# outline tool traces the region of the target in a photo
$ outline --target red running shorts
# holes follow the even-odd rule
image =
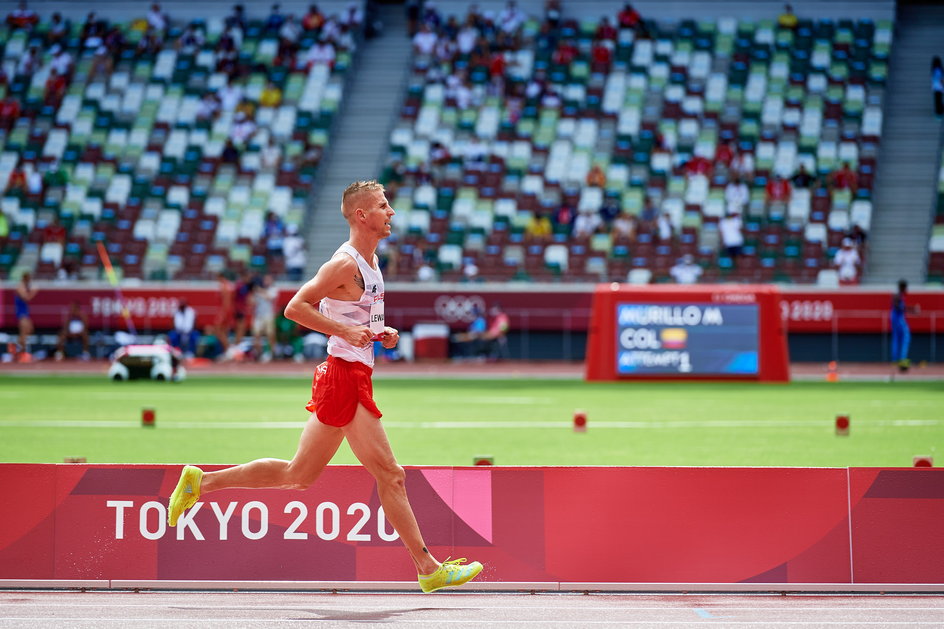
[[[372,397],[372,368],[360,362],[350,362],[329,355],[327,360],[316,368],[313,379],[311,399],[306,406],[307,411],[317,414],[319,421],[329,426],[343,427],[352,421],[359,403],[378,418],[383,417]]]

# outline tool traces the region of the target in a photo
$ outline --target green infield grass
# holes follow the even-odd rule
[[[914,454],[931,454],[944,465],[944,386],[941,382],[752,384],[748,383],[587,383],[575,380],[527,380],[378,379],[374,392],[398,460],[405,465],[469,465],[476,455],[492,455],[497,465],[787,466],[910,466]],[[99,376],[0,376],[0,462],[62,462],[65,457],[86,457],[89,463],[237,463],[261,457],[291,458],[308,413],[303,409],[310,392],[310,381],[294,378],[198,377],[177,385],[147,381],[112,383]],[[851,417],[850,436],[835,435],[835,416],[841,413]],[[576,409],[586,411],[589,430],[580,434],[572,429]],[[141,410],[155,409],[156,428],[141,427]],[[345,444],[333,462],[357,462]]]

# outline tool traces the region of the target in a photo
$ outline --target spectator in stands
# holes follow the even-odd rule
[[[229,164],[238,164],[240,160],[240,150],[235,144],[233,138],[227,138],[226,142],[220,156],[222,163]]]
[[[433,0],[426,0],[423,8],[421,20],[423,24],[429,26],[431,30],[436,31],[442,23],[442,18],[437,9]]]
[[[471,19],[467,19],[460,29],[456,37],[456,44],[459,54],[466,56],[471,54],[480,36],[481,35]]]
[[[261,107],[272,107],[272,108],[280,106],[282,101],[282,91],[276,84],[270,81],[260,94],[259,103]]]
[[[843,162],[841,168],[830,175],[830,183],[833,189],[849,189],[853,195],[856,193],[858,181],[856,173],[851,168],[849,162]]]
[[[49,106],[58,107],[66,93],[68,86],[68,79],[66,75],[60,73],[53,68],[50,72],[45,84],[44,99],[44,104]]]
[[[475,283],[484,281],[479,274],[480,271],[478,266],[472,259],[468,259],[462,266],[462,275],[461,282],[470,283]]]
[[[319,31],[323,26],[325,21],[325,17],[316,4],[311,4],[302,20],[302,26],[304,30],[308,32]]]
[[[42,65],[42,55],[38,47],[34,45],[28,47],[26,51],[20,56],[16,71],[17,75],[32,75],[39,71]]]
[[[235,27],[244,32],[246,28],[246,22],[245,9],[242,4],[234,4],[231,14],[225,19],[225,25],[227,29]]]
[[[778,26],[783,29],[793,30],[797,27],[798,19],[794,12],[791,4],[785,4],[783,11],[778,18]]]
[[[309,49],[302,60],[305,69],[310,69],[314,66],[319,65],[325,65],[332,69],[336,59],[336,52],[334,46],[328,41],[326,37],[322,36],[316,44]]]
[[[28,162],[24,164],[24,171],[26,178],[26,194],[31,197],[36,198],[40,197],[43,193],[43,177],[32,162]]]
[[[7,25],[12,29],[32,30],[39,22],[39,17],[33,10],[28,7],[26,0],[21,0],[16,8],[7,16],[6,21]]]
[[[14,297],[15,316],[17,320],[19,341],[17,361],[22,362],[30,362],[32,357],[28,350],[28,336],[33,333],[34,328],[30,313],[30,304],[39,291],[32,285],[30,272],[24,272],[17,286]]]
[[[230,79],[235,78],[239,73],[238,55],[239,57],[238,47],[232,34],[232,28],[222,34],[219,39],[216,48],[216,71],[227,74]]]
[[[792,193],[792,187],[789,181],[778,174],[768,181],[766,187],[766,199],[767,203],[789,203]]]
[[[48,45],[62,44],[67,37],[71,29],[71,25],[69,21],[63,18],[59,12],[52,13],[52,15],[46,38]]]
[[[740,176],[743,180],[748,180],[754,176],[754,155],[748,151],[739,151],[733,156],[730,166],[731,173]]]
[[[619,239],[633,239],[635,235],[636,225],[636,218],[627,212],[623,211],[613,221],[611,234],[614,240]]]
[[[237,147],[245,147],[257,129],[256,123],[242,111],[237,111],[235,115],[235,121],[230,131],[230,139],[235,143]]]
[[[621,28],[633,30],[638,37],[648,37],[649,35],[646,25],[639,12],[630,3],[626,3],[618,15],[618,22]]]
[[[43,230],[43,243],[56,243],[64,245],[67,238],[67,232],[65,228],[59,221],[58,217],[53,217],[46,225]]]
[[[267,212],[265,222],[263,228],[263,235],[269,255],[282,255],[283,251],[283,240],[285,233],[285,227],[283,222],[279,216],[273,211]]]
[[[593,73],[608,74],[610,71],[613,55],[614,43],[610,40],[602,40],[594,42],[591,52],[591,69]]]
[[[297,51],[298,43],[302,33],[302,27],[294,15],[288,15],[285,21],[278,32],[281,49],[286,49],[293,54]]]
[[[544,209],[540,209],[532,214],[525,228],[525,236],[532,240],[544,241],[549,239],[553,232],[553,227],[550,219],[547,213]]]
[[[573,223],[573,229],[572,233],[574,238],[589,238],[602,224],[599,214],[589,209],[586,209],[578,213]]]
[[[702,155],[694,154],[685,164],[683,168],[686,175],[689,177],[700,175],[711,178],[713,167],[712,162]]]
[[[341,24],[345,25],[353,32],[359,32],[363,26],[364,22],[364,12],[360,7],[357,2],[350,2],[341,16],[340,20]]]
[[[488,155],[488,149],[484,143],[474,134],[466,144],[464,155],[464,164],[466,169],[479,171],[485,168]]]
[[[281,149],[280,144],[276,142],[274,136],[270,135],[267,141],[260,151],[260,157],[261,167],[260,172],[267,173],[275,173],[278,169],[281,162]]]
[[[606,40],[615,41],[618,36],[618,32],[615,26],[610,21],[608,17],[603,16],[600,21],[593,37],[597,40]]]
[[[306,248],[305,242],[298,232],[298,226],[294,224],[289,224],[286,228],[286,235],[283,241],[283,254],[285,258],[286,271],[288,279],[294,282],[301,281],[307,261]]]
[[[855,246],[861,250],[863,250],[868,240],[868,233],[864,230],[860,224],[856,223],[851,226],[846,236],[852,240]]]
[[[10,224],[8,219],[6,213],[0,211],[0,239],[8,237],[10,230]]]
[[[515,41],[519,29],[527,17],[518,7],[518,3],[513,0],[508,0],[507,4],[505,4],[505,8],[498,12],[498,26],[505,35],[508,41]]]
[[[181,351],[186,358],[192,358],[197,350],[200,334],[196,327],[196,311],[182,298],[178,303],[178,308],[173,317],[173,329],[167,334],[170,344]]]
[[[727,169],[730,167],[736,153],[736,148],[733,142],[727,141],[729,142],[724,142],[718,145],[715,152],[715,162],[722,165]]]
[[[696,284],[703,272],[702,268],[694,262],[692,254],[685,254],[669,271],[670,276],[679,284]]]
[[[558,208],[554,215],[553,219],[555,226],[562,227],[566,227],[568,232],[571,231],[572,226],[575,219],[575,213],[573,209],[570,205],[563,203]]]
[[[267,33],[271,33],[273,34],[278,33],[285,21],[285,17],[281,12],[281,7],[279,3],[275,3],[271,5],[270,13],[266,20],[264,27]]]
[[[24,196],[27,192],[27,176],[22,164],[12,170],[7,182],[7,191],[14,196]]]
[[[658,208],[655,199],[652,197],[647,197],[643,208],[639,215],[640,222],[640,226],[643,231],[648,232],[655,228],[657,219],[659,214]]]
[[[939,120],[944,114],[944,64],[939,56],[935,56],[932,61],[931,68],[931,85],[933,102],[935,114]]]
[[[560,23],[563,14],[561,4],[561,0],[546,0],[544,12],[544,23],[548,25],[551,29],[557,29]]]
[[[801,189],[809,189],[815,182],[815,177],[807,171],[805,164],[801,163],[798,170],[790,180],[794,188]]]
[[[435,270],[425,258],[416,270],[416,280],[419,282],[435,282],[437,279],[437,274]]]
[[[594,164],[588,172],[586,179],[586,185],[590,187],[595,187],[602,188],[606,186],[606,175],[602,168],[599,164]]]
[[[750,193],[747,185],[737,175],[725,186],[725,203],[726,213],[734,212],[740,214],[748,204],[750,199]]]
[[[672,241],[673,235],[673,224],[670,216],[668,212],[661,212],[657,219],[657,233],[659,240],[663,243],[668,243]]]
[[[215,119],[221,108],[220,100],[215,92],[205,92],[202,97],[198,105],[196,115],[198,121],[211,121]]]
[[[54,44],[50,49],[51,58],[49,64],[51,69],[61,75],[67,76],[71,73],[73,62],[72,54],[60,44]]]
[[[65,188],[69,182],[69,177],[68,173],[59,160],[51,162],[43,177],[43,182],[47,191]]]
[[[744,238],[742,230],[743,225],[740,212],[728,212],[725,217],[720,220],[718,225],[724,250],[726,255],[736,261],[741,254],[744,243]]]
[[[838,268],[839,281],[841,285],[850,285],[857,284],[859,279],[859,271],[861,264],[861,258],[852,238],[843,238],[841,247],[836,253],[833,260],[833,265]]]
[[[914,313],[920,312],[919,305],[909,309],[906,304],[906,296],[908,284],[904,278],[898,281],[898,290],[893,299],[890,314],[891,332],[891,354],[892,360],[901,372],[907,372],[910,367],[909,353],[911,336],[906,316],[909,312]]]
[[[21,108],[18,99],[12,95],[0,101],[0,129],[11,131],[20,115]]]
[[[152,3],[146,17],[147,24],[149,29],[154,31],[158,36],[162,38],[170,23],[170,20],[167,14],[163,12],[159,3]]]
[[[419,56],[428,57],[432,56],[434,52],[437,40],[437,35],[428,24],[420,24],[419,30],[412,39],[414,53]]]
[[[408,24],[408,36],[412,37],[417,33],[421,16],[422,6],[423,0],[405,0],[405,10]]]
[[[216,97],[219,103],[219,109],[223,112],[233,112],[242,100],[244,92],[242,86],[236,83],[229,82],[220,87],[216,92]]]
[[[621,211],[618,199],[611,196],[606,196],[603,200],[599,212],[602,223],[609,228],[620,213]]]
[[[203,30],[192,23],[187,25],[184,31],[178,39],[176,46],[178,51],[182,54],[187,55],[196,55],[205,43],[205,38]]]
[[[254,287],[251,297],[253,310],[252,330],[254,345],[254,355],[257,361],[270,362],[277,349],[275,323],[275,303],[278,296],[278,290],[271,275],[266,274]],[[263,337],[268,341],[268,352],[263,352]]]

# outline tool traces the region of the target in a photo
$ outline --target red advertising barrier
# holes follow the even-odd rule
[[[776,287],[756,285],[666,286],[614,285],[598,285],[594,296],[592,324],[587,347],[586,376],[587,380],[615,380],[625,378],[719,378],[756,379],[764,381],[789,381],[789,369],[785,335],[780,314],[780,293]]]
[[[386,296],[388,315],[391,325],[405,330],[420,322],[438,321],[447,323],[454,330],[465,328],[471,320],[474,306],[488,308],[498,302],[510,316],[512,329],[542,331],[586,331],[589,327],[594,286],[470,285],[434,289],[417,285],[390,285]],[[788,332],[865,332],[880,333],[887,330],[892,291],[853,289],[826,291],[786,288],[781,288],[781,310]],[[138,330],[169,331],[179,299],[185,299],[196,310],[200,327],[212,323],[220,303],[215,284],[152,284],[123,288],[124,302]],[[39,283],[40,290],[30,307],[34,324],[40,329],[60,327],[69,304],[76,301],[88,317],[91,329],[123,329],[122,304],[111,287],[101,286],[91,288]],[[935,332],[944,327],[944,291],[916,291],[909,293],[909,305],[920,307],[921,312],[908,316],[912,332]],[[15,328],[12,285],[0,287],[0,328]],[[284,286],[280,291],[277,306],[284,306],[297,288]],[[699,284],[698,289],[711,291],[720,288]],[[643,291],[659,287],[637,287]]]
[[[495,582],[727,583],[944,583],[944,543],[939,528],[944,515],[944,470],[785,468],[580,468],[424,467],[407,469],[410,497],[428,546],[443,560],[449,554],[482,561],[487,566],[479,580]],[[409,581],[415,579],[412,562],[384,517],[371,476],[358,466],[329,466],[310,490],[228,490],[207,495],[172,528],[166,526],[166,505],[180,466],[117,466],[0,464],[0,479],[8,507],[0,521],[0,579],[137,579],[144,580]]]

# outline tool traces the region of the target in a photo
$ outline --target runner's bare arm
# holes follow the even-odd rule
[[[372,335],[366,326],[349,326],[332,320],[320,313],[318,309],[320,301],[326,297],[345,300],[355,300],[362,288],[355,288],[355,277],[359,276],[357,264],[350,256],[343,255],[334,257],[323,265],[312,279],[303,285],[287,304],[284,313],[285,317],[310,329],[329,335],[339,336],[355,346],[363,347],[369,345]]]

